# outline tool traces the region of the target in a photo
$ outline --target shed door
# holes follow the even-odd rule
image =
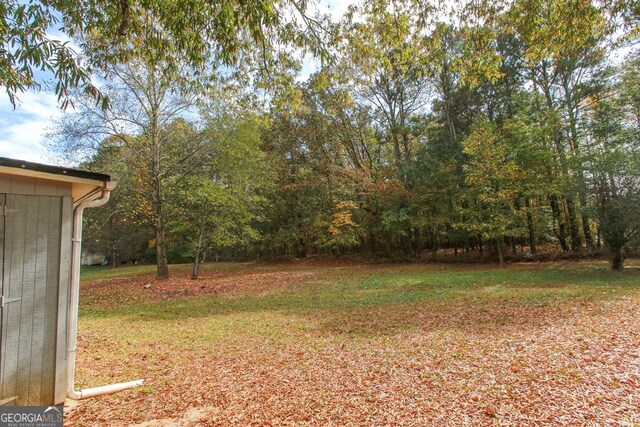
[[[53,404],[54,394],[60,255],[62,197],[0,194],[1,211],[0,226],[0,236],[2,243],[0,254],[2,274],[2,307],[0,345],[0,404],[17,405],[36,405]]]

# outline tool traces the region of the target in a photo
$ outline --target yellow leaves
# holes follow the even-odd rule
[[[289,101],[290,101],[289,106],[293,112],[300,112],[305,111],[307,107],[304,104],[302,93],[300,89],[296,88],[296,89],[291,91]]]
[[[378,4],[374,2],[367,2],[359,8],[361,22],[350,22],[345,36],[348,41],[348,48],[351,62],[366,74],[371,75],[378,73],[382,70],[393,73],[407,74],[409,70],[420,68],[424,65],[423,60],[428,50],[427,39],[423,35],[426,30],[425,25],[411,2],[382,2]]]
[[[518,140],[513,138],[505,127],[499,127],[485,119],[478,122],[474,127],[471,133],[463,142],[464,151],[469,157],[469,162],[465,170],[465,181],[467,185],[465,194],[470,207],[463,213],[468,215],[466,222],[463,226],[466,230],[482,231],[493,237],[498,237],[505,234],[518,223],[514,209],[514,202],[524,190],[529,178],[528,174],[517,161],[522,150],[518,145]]]
[[[342,201],[336,204],[336,211],[328,229],[329,233],[333,236],[336,237],[344,232],[358,226],[352,219],[352,213],[357,207],[355,203],[351,201]]]
[[[602,12],[589,0],[568,0],[540,1],[522,0],[515,3],[509,13],[508,26],[512,26],[514,32],[519,34],[526,45],[525,57],[529,62],[534,63],[547,58],[552,58],[556,60],[564,60],[577,57],[579,53],[595,45],[598,41],[598,35],[603,33],[606,22]]]
[[[499,69],[503,58],[496,51],[494,47],[495,41],[498,36],[497,32],[493,29],[488,27],[472,27],[463,29],[460,34],[464,42],[463,47],[463,53],[456,65],[463,81],[474,87],[485,81],[494,82],[502,76],[502,74]]]

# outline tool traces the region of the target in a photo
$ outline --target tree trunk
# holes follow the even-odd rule
[[[610,248],[611,252],[611,269],[614,270],[623,270],[624,266],[624,259],[622,255],[622,251],[621,248]]]
[[[579,228],[577,222],[575,207],[575,203],[572,197],[566,197],[566,201],[571,240],[571,247],[572,251],[577,252],[581,249],[581,244]]]
[[[435,229],[432,232],[432,241],[431,256],[431,260],[435,262],[437,258],[438,243],[436,234]]]
[[[157,275],[157,279],[167,279],[169,276],[168,264],[166,252],[166,247],[165,230],[161,205],[157,207],[156,216],[156,245]]]
[[[368,235],[367,233],[368,239],[367,237],[368,245],[371,256],[375,256],[376,254],[376,249],[375,238],[370,227],[368,227],[367,231]]]
[[[578,121],[578,114],[576,102],[574,99],[574,94],[566,78],[564,78],[563,85],[566,101],[565,103],[567,110],[569,121],[571,147],[573,151],[574,156],[580,156],[580,148],[578,142],[578,131],[577,127]],[[581,214],[582,227],[586,245],[591,251],[593,248],[593,240],[590,228],[588,215],[584,211],[587,206],[587,201],[586,186],[583,168],[581,164],[577,164],[578,191],[578,196],[582,211]]]
[[[560,204],[556,195],[550,195],[549,198],[553,214],[558,224],[558,229],[557,236],[561,245],[563,252],[569,252],[569,247],[566,241],[566,225],[560,208]],[[542,66],[542,80],[537,82],[545,97],[547,106],[550,111],[556,110],[552,89],[553,83],[548,69],[549,65],[544,59],[541,64]],[[567,164],[565,149],[562,143],[563,137],[563,133],[559,124],[553,125],[553,135],[552,140],[556,150],[561,171],[563,176],[567,176],[569,172],[569,168]],[[575,250],[580,246],[577,225],[575,219],[575,211],[573,203],[570,197],[566,197],[568,212],[569,210],[568,221],[569,229],[571,237],[572,249]]]
[[[536,254],[537,250],[536,246],[536,242],[535,229],[533,221],[533,217],[531,211],[531,205],[529,199],[525,199],[525,205],[527,209],[527,219],[528,235],[530,251],[531,254]]]
[[[163,210],[162,177],[161,158],[161,146],[158,111],[159,107],[157,101],[151,108],[150,116],[149,137],[151,140],[151,171],[152,199],[155,217],[156,245],[156,249],[157,279],[161,280],[169,277],[168,265],[166,251],[165,227],[164,223]],[[155,85],[155,80],[151,83]]]
[[[404,251],[407,256],[410,257],[413,255],[413,247],[414,249],[413,241],[413,237],[414,231],[412,227],[409,227],[409,231],[407,235],[404,239]]]
[[[159,142],[156,140],[153,145],[152,162],[152,172],[153,192],[153,201],[155,213],[156,249],[157,279],[167,279],[169,276],[168,264],[166,252],[166,246],[165,229],[163,213],[163,203],[161,187],[160,158],[160,151]],[[157,138],[157,134],[153,137]]]
[[[414,229],[414,247],[415,255],[416,259],[420,259],[423,246],[422,237],[423,231],[419,228],[416,229]]]
[[[197,252],[194,258],[194,262],[192,268],[191,280],[195,280],[197,279],[199,275],[200,265],[200,254],[198,253]]]
[[[296,255],[297,258],[306,258],[307,255],[306,244],[305,240],[301,237],[298,240]]]
[[[201,262],[202,257],[203,259],[203,248],[204,228],[204,224],[201,224],[195,253],[193,266],[192,270],[191,279],[193,280],[198,279]]]
[[[498,255],[499,257],[499,263],[501,266],[504,265],[504,259],[502,247],[503,242],[501,241],[504,239],[500,238],[499,238],[496,243]]]
[[[587,199],[586,194],[581,192],[580,199],[583,211],[581,214],[581,217],[583,229],[583,233],[585,237],[585,241],[588,249],[591,251],[594,249],[594,243],[590,227],[590,219],[587,213],[583,212],[586,208]]]
[[[568,252],[569,248],[566,239],[566,233],[564,221],[562,217],[558,200],[557,196],[553,195],[550,195],[549,198],[550,203],[554,219],[555,219],[558,225],[558,230],[556,233],[563,252]]]

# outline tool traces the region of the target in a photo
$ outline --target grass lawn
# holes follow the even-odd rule
[[[151,265],[117,269],[93,268],[82,272],[77,379],[79,388],[144,378],[145,387],[81,402],[68,421],[77,425],[125,425],[152,421],[144,425],[548,425],[640,425],[640,262],[621,272],[610,272],[604,262],[514,265],[504,268],[474,265],[417,264],[405,265],[323,264],[304,262],[287,264],[227,263],[205,265],[201,280],[188,280],[190,266],[172,266],[172,279],[154,282]]]

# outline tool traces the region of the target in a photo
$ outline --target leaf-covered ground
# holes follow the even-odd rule
[[[81,289],[81,314],[77,372],[78,388],[143,378],[147,385],[134,390],[84,401],[67,417],[70,425],[350,425],[601,425],[640,426],[640,268],[611,273],[602,263],[563,263],[498,267],[438,265],[338,265],[296,264],[207,264],[201,280],[188,280],[188,266],[174,268],[173,279],[155,283],[144,266],[115,271],[95,270],[87,273]]]

